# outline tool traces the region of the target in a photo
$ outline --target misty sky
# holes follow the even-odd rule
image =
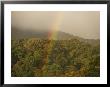
[[[40,30],[51,30],[51,31],[56,29],[57,30],[72,34],[76,36],[77,36],[89,39],[99,39],[100,37],[100,12],[98,11],[64,11],[60,12],[62,11],[57,12],[53,11],[33,11],[35,12],[31,11],[13,11],[11,14],[11,22],[13,27],[17,27],[19,29],[25,29],[25,30],[29,29],[33,29],[37,31]]]

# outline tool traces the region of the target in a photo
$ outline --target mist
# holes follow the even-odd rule
[[[12,27],[15,27],[19,29],[26,30],[33,30],[37,31],[42,30],[42,31],[46,30],[50,30],[51,31],[57,29],[55,30],[65,32],[67,33],[84,38],[89,39],[99,39],[100,37],[100,12],[98,11],[12,11],[11,14],[11,23]]]

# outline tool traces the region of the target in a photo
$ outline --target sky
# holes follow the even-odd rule
[[[60,31],[65,32],[71,34],[75,36],[77,36],[87,39],[99,39],[100,37],[100,12],[98,11],[12,11],[11,14],[11,23],[12,27],[18,27],[16,28],[21,29],[27,30],[29,29],[37,31],[42,30],[48,30],[53,32]]]

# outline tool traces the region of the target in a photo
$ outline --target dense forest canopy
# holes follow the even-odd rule
[[[93,43],[92,42],[94,40],[91,40],[91,44],[90,45],[90,41],[84,40],[84,39],[81,41],[78,39],[62,40],[53,40],[34,38],[26,38],[24,39],[16,39],[12,40],[11,45],[12,45],[11,48],[12,61],[11,65],[12,69],[11,68],[12,76],[21,77],[69,77],[67,76],[74,77],[95,77],[100,76],[100,44],[96,42],[100,41],[99,40]]]

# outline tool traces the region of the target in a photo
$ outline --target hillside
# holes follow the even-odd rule
[[[35,38],[44,39],[48,39],[48,35],[49,31],[44,30],[46,31],[39,30],[35,31],[36,30],[29,30],[19,29],[12,27],[12,35],[11,33],[12,37],[11,35],[12,39],[12,40],[17,39],[22,39]],[[64,40],[77,39],[82,42],[85,42],[91,44],[100,44],[100,40],[98,39],[85,39],[77,36],[71,35],[71,34],[60,31],[57,32],[56,40]]]
[[[23,29],[21,30],[16,28],[12,28],[12,32],[11,49],[11,65],[12,69],[11,70],[12,74],[10,74],[14,77],[38,77],[99,77],[100,75],[100,40],[90,39],[86,39],[76,36],[64,32],[58,31],[57,34],[57,39],[48,39],[48,35],[49,31],[45,31],[37,30],[38,31],[30,30],[24,31]]]

